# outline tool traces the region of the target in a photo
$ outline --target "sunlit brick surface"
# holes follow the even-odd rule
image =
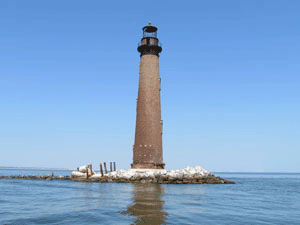
[[[161,116],[160,93],[159,59],[157,55],[148,54],[141,56],[140,66],[139,83],[137,106],[136,128],[135,135],[135,143],[133,147],[133,161],[132,168],[164,168],[162,152],[162,123]]]

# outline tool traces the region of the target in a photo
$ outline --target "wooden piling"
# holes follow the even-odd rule
[[[100,162],[100,170],[101,176],[104,176],[103,171],[102,164]]]
[[[92,164],[90,164],[91,175],[94,175],[92,167]]]
[[[110,162],[110,172],[112,172],[112,162]]]
[[[114,167],[114,171],[116,171],[116,164],[117,163],[113,162]]]
[[[109,173],[107,171],[106,162],[104,162],[104,163],[105,174]]]
[[[88,171],[89,167],[86,167],[86,177],[88,180],[89,176],[89,172],[88,174],[89,169]]]
[[[52,171],[51,175],[53,178],[54,174],[54,171]]]

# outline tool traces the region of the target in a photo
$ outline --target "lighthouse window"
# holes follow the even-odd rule
[[[154,45],[155,43],[154,44],[154,39],[151,38],[150,41],[150,45]]]

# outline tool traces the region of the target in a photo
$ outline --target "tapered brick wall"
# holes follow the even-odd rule
[[[135,142],[133,148],[133,161],[132,168],[164,168],[162,149],[162,124],[161,115],[160,92],[159,60],[158,55],[147,54],[141,56],[140,65],[139,84],[137,104],[136,129],[135,134]]]

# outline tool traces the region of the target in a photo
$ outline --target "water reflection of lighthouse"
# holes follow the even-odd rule
[[[152,184],[144,184],[132,183],[132,198],[133,204],[127,207],[127,211],[124,213],[131,216],[136,217],[135,224],[153,224],[158,225],[166,223],[166,219],[167,213],[163,211],[164,200],[163,202],[162,197],[164,193],[164,188],[162,185]]]

